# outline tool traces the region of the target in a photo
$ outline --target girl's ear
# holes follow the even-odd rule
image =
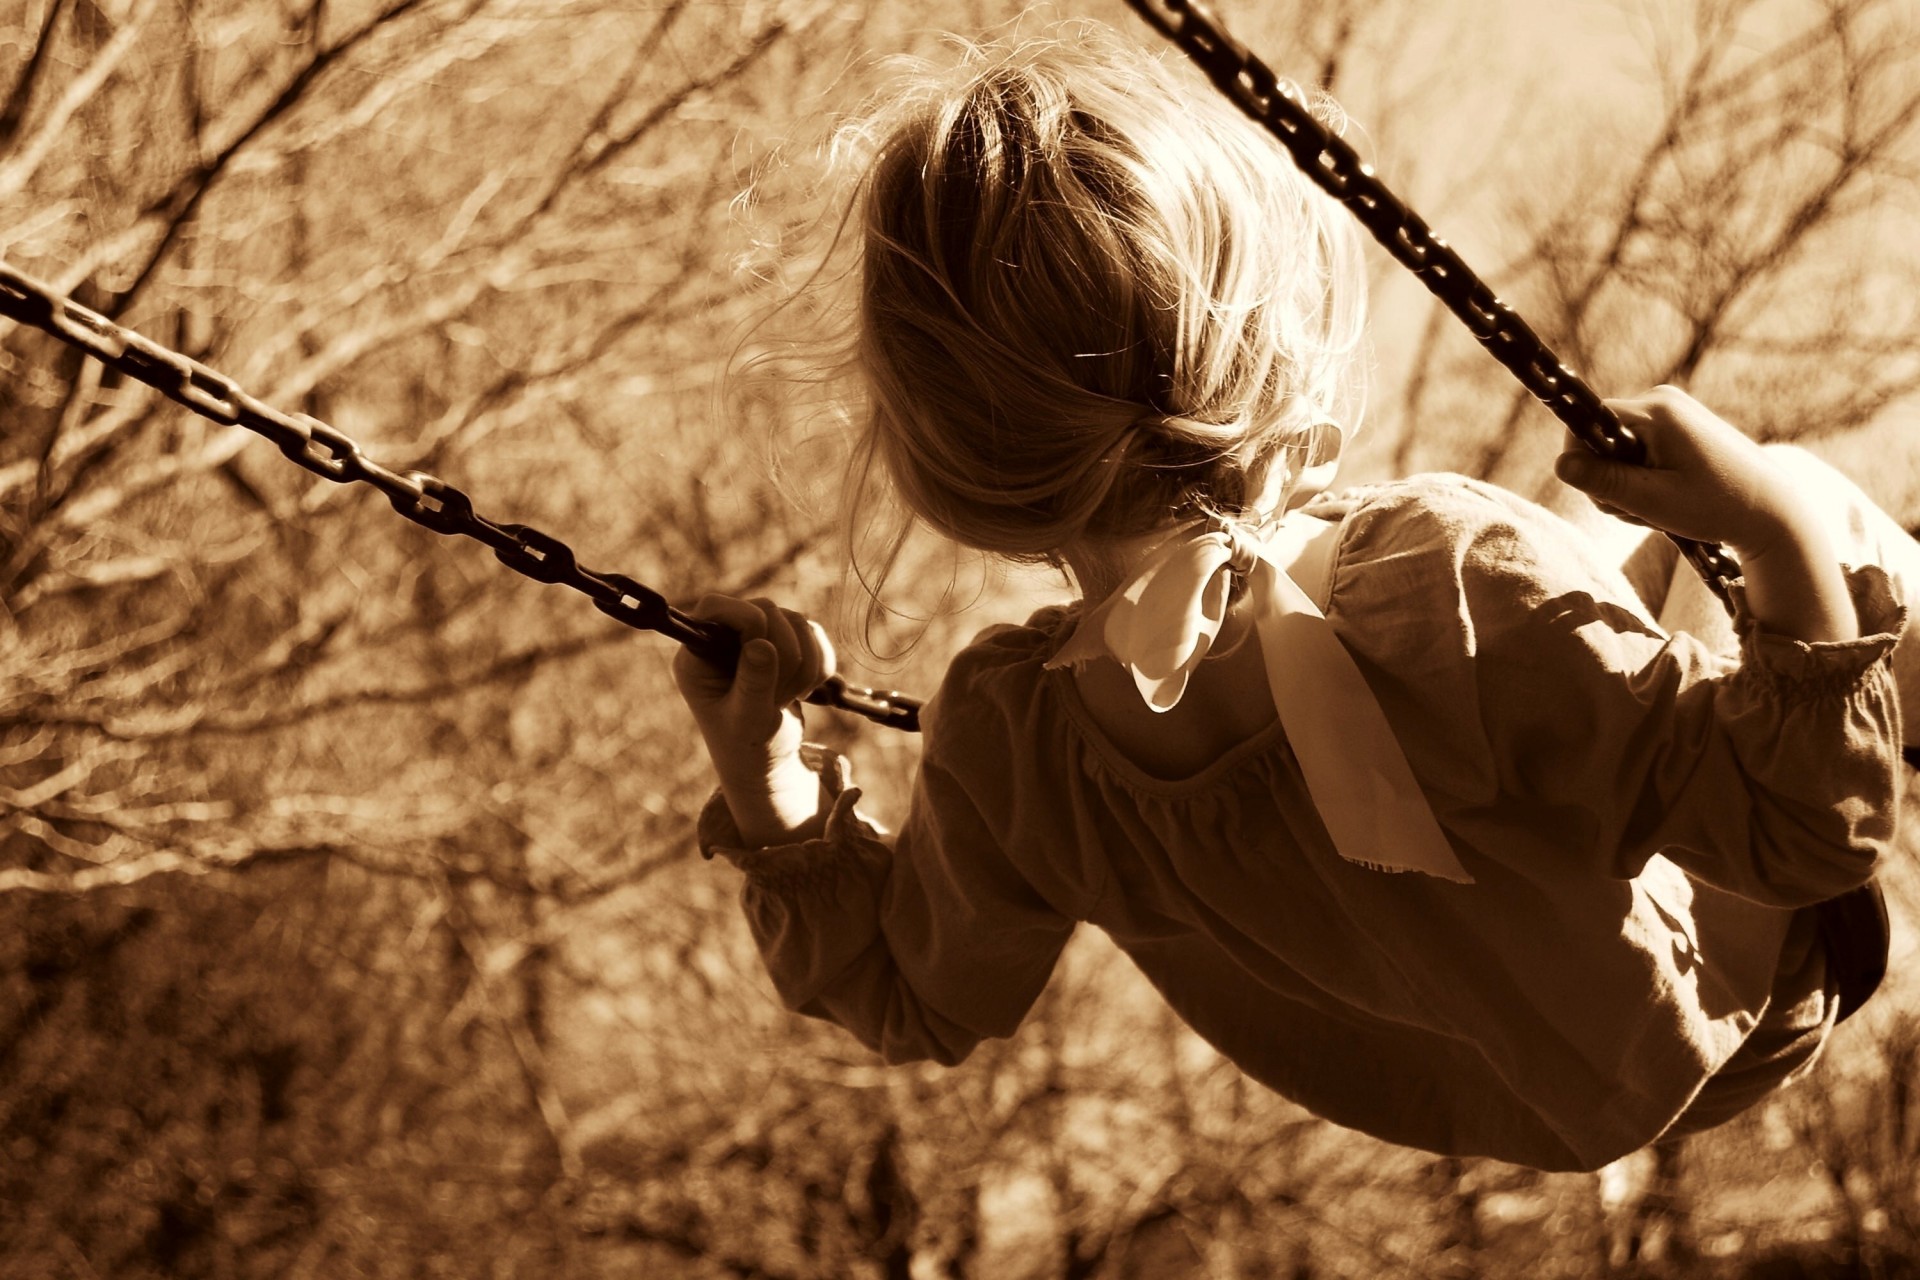
[[[1292,480],[1285,507],[1288,511],[1303,505],[1331,486],[1337,472],[1344,445],[1345,429],[1325,417],[1317,417],[1310,430],[1301,470]]]

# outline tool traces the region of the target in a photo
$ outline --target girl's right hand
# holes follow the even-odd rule
[[[723,774],[734,761],[764,762],[768,757],[797,752],[801,733],[800,700],[834,673],[835,655],[823,629],[800,614],[763,598],[743,600],[710,593],[693,606],[693,616],[723,623],[739,633],[742,643],[737,666],[731,672],[706,662],[691,649],[681,648],[671,664],[675,681]]]
[[[1760,445],[1676,387],[1660,386],[1635,399],[1608,400],[1608,405],[1645,442],[1646,466],[1603,460],[1568,435],[1568,450],[1557,458],[1555,470],[1561,480],[1587,494],[1601,512],[1702,542],[1726,544],[1741,559],[1764,553],[1806,524],[1809,514],[1792,483]]]
[[[789,842],[817,834],[825,817],[819,778],[800,761],[803,726],[800,700],[834,673],[835,655],[823,629],[800,614],[765,599],[743,600],[708,594],[693,609],[694,616],[725,623],[739,633],[743,642],[737,667],[727,672],[682,647],[673,659],[673,677],[700,730],[739,831],[752,847]]]

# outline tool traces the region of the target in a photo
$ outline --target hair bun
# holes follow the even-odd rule
[[[1136,419],[1129,455],[1138,464],[1161,470],[1183,469],[1210,465],[1229,455],[1243,438],[1244,426],[1238,423],[1209,423],[1189,416],[1150,410]]]
[[[1243,429],[1239,423],[1223,424],[1209,423],[1182,414],[1168,414],[1151,410],[1136,422],[1160,431],[1176,439],[1196,441],[1229,440],[1239,438]]]
[[[1123,539],[1157,531],[1192,509],[1238,514],[1260,506],[1294,466],[1311,404],[1344,412],[1359,395],[1366,279],[1351,218],[1292,165],[1281,145],[1222,99],[1196,94],[1166,66],[1100,29],[1070,24],[1071,38],[978,49],[951,72],[921,76],[888,111],[864,126],[874,156],[852,214],[860,233],[855,360],[867,413],[850,511],[877,462],[911,513],[955,540],[1011,559],[1050,562],[1079,539]]]

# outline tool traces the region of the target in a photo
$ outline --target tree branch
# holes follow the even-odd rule
[[[26,186],[46,158],[62,142],[62,132],[73,116],[88,104],[113,75],[122,60],[146,35],[146,24],[158,5],[158,0],[141,0],[107,45],[96,54],[83,73],[73,81],[24,144],[18,147],[7,161],[0,164],[0,203],[12,199]],[[37,62],[42,52],[37,48],[34,58]]]

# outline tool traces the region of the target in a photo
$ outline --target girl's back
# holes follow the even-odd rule
[[[1816,651],[1783,648],[1750,628],[1744,671],[1686,637],[1661,636],[1624,580],[1567,524],[1510,494],[1456,477],[1423,477],[1348,493],[1322,508],[1342,525],[1327,613],[1369,677],[1473,883],[1358,867],[1333,848],[1283,735],[1272,725],[1179,782],[1155,776],[1103,732],[1066,670],[1045,668],[1077,626],[1079,611],[1044,611],[1022,627],[993,630],[960,655],[933,706],[923,774],[879,897],[893,968],[837,988],[817,1005],[893,1058],[942,1057],[1018,1023],[1075,919],[1105,929],[1195,1029],[1255,1078],[1331,1119],[1403,1143],[1456,1154],[1490,1154],[1544,1168],[1595,1167],[1674,1127],[1714,1124],[1764,1096],[1811,1060],[1835,1014],[1809,903],[1859,882],[1890,832],[1892,796],[1856,808],[1795,802],[1839,794],[1869,797],[1883,774],[1876,733],[1844,728],[1884,716],[1890,693],[1884,667],[1899,616],[1880,573],[1868,567],[1852,579],[1868,638]],[[779,930],[765,933],[774,974],[818,980],[801,939],[814,927],[838,937],[830,908],[805,923],[782,910]],[[784,853],[740,853],[716,808],[702,836],[749,871],[748,916],[761,920]]]
[[[746,870],[745,910],[788,1006],[842,1023],[889,1059],[959,1060],[983,1037],[1013,1034],[1078,920],[1105,928],[1195,1029],[1253,1076],[1329,1118],[1409,1145],[1562,1168],[1600,1165],[1670,1129],[1724,1120],[1809,1062],[1836,1013],[1811,904],[1862,883],[1894,830],[1900,712],[1888,661],[1905,621],[1886,574],[1869,563],[1844,573],[1826,528],[1758,447],[1676,391],[1616,405],[1646,439],[1653,467],[1634,472],[1563,457],[1562,475],[1617,510],[1742,553],[1738,661],[1658,629],[1620,575],[1563,522],[1506,492],[1458,477],[1425,477],[1355,492],[1311,510],[1338,523],[1324,583],[1303,593],[1279,553],[1356,412],[1362,279],[1348,224],[1254,128],[1143,59],[1098,44],[975,54],[953,77],[925,82],[885,119],[852,211],[861,253],[855,362],[864,401],[850,513],[885,479],[915,518],[980,551],[1070,568],[1084,601],[987,634],[959,656],[926,713],[924,756],[905,828],[890,842],[860,817],[841,761],[800,743],[799,697],[832,667],[817,627],[767,602],[703,601],[747,638],[737,674],[682,656],[675,668],[722,780],[700,840]]]
[[[1176,781],[1193,777],[1243,743],[1271,729],[1277,716],[1265,677],[1262,652],[1243,597],[1234,607],[1219,635],[1219,646],[1228,652],[1197,670],[1179,704],[1167,712],[1154,712],[1142,702],[1131,675],[1118,662],[1084,664],[1073,669],[1072,679],[1089,717],[1118,752],[1154,778]]]

